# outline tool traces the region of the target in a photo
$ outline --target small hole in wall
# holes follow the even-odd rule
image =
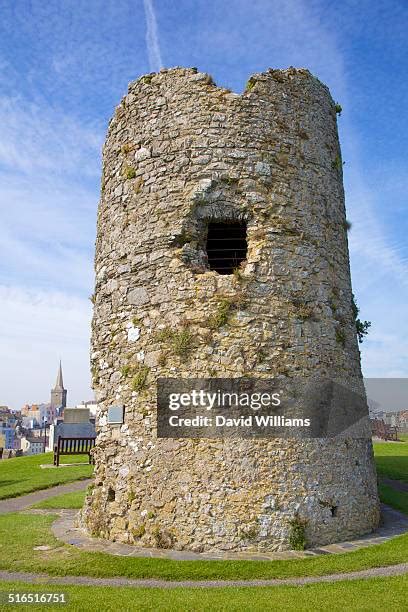
[[[112,502],[115,501],[115,490],[110,487],[109,487],[107,496],[107,500],[108,502]]]
[[[232,221],[230,222],[209,222],[208,227],[206,246],[206,250],[208,258],[208,264],[210,269],[224,275],[232,274],[235,269],[247,258],[247,241],[246,236],[247,228],[245,222],[240,222]]]

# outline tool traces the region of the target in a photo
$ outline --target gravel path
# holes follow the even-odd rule
[[[309,576],[296,578],[248,580],[197,580],[169,581],[158,579],[135,579],[122,577],[104,578],[96,578],[84,576],[63,576],[59,577],[42,574],[19,572],[0,571],[0,580],[8,582],[21,581],[28,583],[39,583],[65,585],[107,586],[120,586],[158,588],[209,588],[232,587],[254,587],[292,585],[296,586],[316,583],[398,576],[408,574],[408,562],[398,565],[375,568],[347,573],[340,573],[321,576]],[[19,497],[0,501],[0,514],[23,510],[40,501],[60,494],[83,490],[91,483],[93,479],[84,479],[78,481],[38,491]],[[408,484],[400,481],[385,478],[381,481],[400,491],[408,492]]]
[[[88,485],[92,482],[92,479],[83,479],[74,482],[41,490],[25,495],[19,497],[2,500],[0,500],[0,514],[11,512],[17,512],[27,508],[36,503],[54,496],[66,493],[77,492],[75,491],[85,490]]]
[[[17,572],[0,571],[0,581],[22,581],[26,583],[37,583],[63,585],[110,586],[116,587],[120,586],[152,588],[210,588],[233,587],[265,587],[288,585],[296,586],[316,583],[344,581],[382,577],[400,576],[408,573],[408,563],[386,567],[374,568],[349,573],[281,579],[241,580],[196,580],[169,581],[158,579],[134,579],[122,577],[112,578],[95,578],[83,576],[72,576],[58,577],[41,574]]]

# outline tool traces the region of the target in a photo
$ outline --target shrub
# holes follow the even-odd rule
[[[257,360],[259,364],[263,364],[268,356],[268,353],[266,352],[264,348],[260,347],[257,354]]]
[[[156,337],[161,342],[167,343],[172,351],[182,359],[186,359],[193,348],[194,344],[194,336],[187,326],[182,326],[181,329],[174,329],[167,327],[159,331]],[[163,353],[160,357],[161,366],[165,364],[165,356]]]
[[[173,331],[170,327],[166,327],[161,330],[157,332],[156,336],[157,340],[162,342],[166,342],[171,339],[173,332]]]
[[[338,153],[335,159],[332,163],[333,170],[334,169],[335,169],[339,171],[341,170],[343,163],[339,154]]]
[[[346,340],[346,336],[344,330],[340,328],[337,328],[335,333],[336,341],[344,347],[345,345]]]
[[[131,529],[131,532],[134,538],[136,539],[140,538],[144,535],[146,531],[144,523],[139,526],[135,527]]]
[[[142,391],[146,387],[148,375],[149,375],[150,369],[147,365],[138,365],[133,368],[134,374],[131,383],[131,387],[133,391]]]
[[[106,534],[108,530],[108,525],[107,520],[105,516],[102,511],[94,511],[88,516],[87,521],[87,525],[91,535],[94,537],[100,537]]]
[[[158,548],[167,549],[172,547],[174,540],[174,536],[169,531],[163,530],[162,532],[157,526],[153,529],[152,534]]]
[[[123,174],[126,179],[134,179],[136,176],[136,171],[133,167],[129,166],[126,165],[123,170]]]
[[[208,322],[210,329],[218,329],[227,323],[231,313],[233,305],[231,300],[225,298],[218,303],[217,309],[215,313],[209,317]]]
[[[255,80],[252,76],[247,82],[246,84],[245,91],[249,91],[248,92],[252,90],[256,83],[256,78]]]
[[[356,302],[354,294],[352,294],[352,310],[355,322],[358,339],[359,343],[363,343],[364,337],[368,334],[368,330],[371,326],[371,321],[363,321],[358,317],[360,310]]]
[[[300,300],[293,300],[293,303],[296,309],[296,313],[295,314],[296,318],[298,318],[304,320],[310,319],[314,317],[314,311],[312,307],[304,301]]]
[[[300,518],[298,514],[296,513],[294,518],[289,521],[290,526],[289,543],[291,550],[304,550],[306,547],[306,539],[305,534],[306,520]]]
[[[186,358],[192,349],[193,345],[193,336],[188,328],[184,328],[178,332],[174,332],[172,339],[172,347],[175,354],[182,358]]]
[[[130,374],[132,367],[130,364],[126,364],[121,368],[121,372],[122,376],[126,377]]]
[[[167,358],[165,353],[162,350],[158,358],[158,364],[160,367],[164,367],[165,366],[167,362]]]
[[[233,269],[233,275],[235,279],[239,282],[241,282],[243,279],[242,269],[239,267],[237,267]]]

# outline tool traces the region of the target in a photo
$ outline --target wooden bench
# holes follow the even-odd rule
[[[72,437],[68,438],[59,436],[57,442],[54,446],[54,465],[59,466],[61,455],[76,455],[87,454],[89,458],[89,464],[94,463],[91,452],[95,445],[95,437]]]
[[[393,427],[387,424],[381,419],[371,419],[372,431],[373,435],[379,438],[387,441],[391,440],[396,442],[398,439],[398,427]]]

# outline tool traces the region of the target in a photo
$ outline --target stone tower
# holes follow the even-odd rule
[[[103,173],[96,248],[96,280],[91,359],[98,404],[95,486],[82,511],[82,520],[91,533],[140,545],[192,550],[281,550],[289,547],[292,521],[297,517],[303,524],[308,545],[321,545],[368,532],[378,525],[379,506],[370,437],[299,439],[159,439],[156,434],[156,382],[159,377],[186,378],[236,377],[279,378],[325,376],[364,394],[352,302],[341,160],[334,103],[326,86],[304,69],[270,70],[252,76],[241,96],[216,86],[210,76],[191,69],[175,68],[144,76],[133,82],[111,120],[103,154]],[[108,407],[124,406],[123,424],[108,423]]]
[[[51,391],[51,406],[61,412],[66,406],[67,394],[67,390],[64,388],[62,370],[62,365],[60,360],[57,376],[55,387]]]

